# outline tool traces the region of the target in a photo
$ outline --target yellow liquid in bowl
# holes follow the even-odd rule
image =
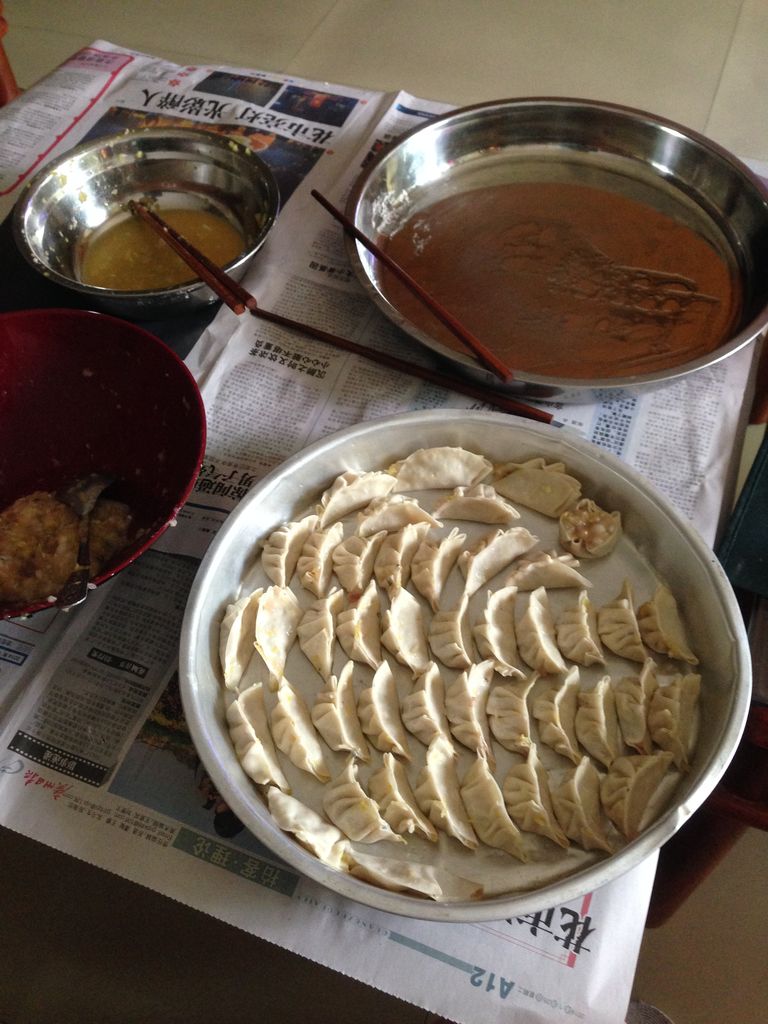
[[[118,291],[138,291],[162,289],[194,280],[195,276],[185,262],[143,221],[130,217],[107,225],[95,234],[87,244],[82,259],[80,279],[83,283]],[[164,220],[218,266],[223,266],[235,259],[244,251],[244,239],[240,232],[219,214],[199,209],[165,209],[161,211]]]

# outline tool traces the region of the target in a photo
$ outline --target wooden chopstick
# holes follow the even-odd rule
[[[365,347],[357,343],[313,326],[261,308],[253,295],[192,245],[155,212],[142,203],[130,201],[128,205],[131,212],[142,219],[169,244],[196,274],[202,280],[239,316],[246,311],[261,319],[310,336],[340,349],[354,353],[370,361],[489,404],[506,412],[547,424],[560,425],[551,414],[505,394],[489,390],[472,382],[410,363],[389,354]]]
[[[483,365],[497,376],[502,382],[507,383],[513,379],[513,372],[471,332],[465,327],[376,243],[362,232],[349,218],[317,190],[313,189],[310,194],[342,225],[345,232],[358,241],[367,249],[411,291],[475,356]]]

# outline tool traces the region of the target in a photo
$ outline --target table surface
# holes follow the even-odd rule
[[[762,0],[457,0],[286,0],[276,4],[255,0],[164,0],[128,5],[119,0],[83,5],[80,0],[5,0],[9,31],[3,43],[21,87],[27,87],[83,45],[99,38],[184,63],[208,63],[292,73],[302,77],[386,90],[403,88],[417,95],[461,104],[510,96],[569,96],[604,100],[645,109],[699,130],[742,157],[768,161],[768,77],[764,54],[768,41],[768,5]],[[431,1015],[279,949],[166,898],[3,829],[0,833],[0,1024],[139,1021],[186,1022],[239,1019],[247,1012],[289,1024],[307,1017],[342,1022],[373,1018],[425,1023]],[[762,1023],[768,984],[762,956],[768,905],[765,885],[747,887],[742,880],[763,870],[768,854],[768,834],[751,831],[669,923],[646,934],[638,968],[637,995],[661,1008],[679,1024]],[[0,309],[27,304],[23,273],[20,291],[0,282]],[[698,969],[699,957],[706,957],[707,971]]]

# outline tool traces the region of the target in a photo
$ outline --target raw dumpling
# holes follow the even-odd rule
[[[380,547],[387,535],[385,530],[365,537],[353,533],[335,547],[332,554],[333,569],[344,590],[355,596],[363,592],[372,578],[374,563]]]
[[[518,624],[516,633],[519,653],[527,665],[539,673],[545,675],[566,672],[566,666],[556,644],[555,630],[548,598],[544,588],[540,587],[530,593],[526,609]]]
[[[484,457],[457,447],[444,446],[417,450],[403,460],[391,467],[396,474],[395,492],[454,488],[459,486],[472,487],[490,474],[493,468],[492,463]]]
[[[517,592],[517,587],[506,587],[494,592],[489,591],[482,618],[473,628],[473,633],[477,647],[483,657],[492,660],[496,671],[503,676],[520,676],[524,675],[519,659],[515,631],[515,607]]]
[[[306,704],[302,696],[284,677],[280,682],[277,691],[277,699],[271,713],[272,734],[276,745],[298,769],[311,774],[321,782],[327,782],[330,777],[319,741]]]
[[[578,706],[575,718],[575,730],[577,739],[583,748],[596,760],[608,768],[622,752],[622,741],[616,709],[615,695],[609,677],[605,676],[599,680],[591,690],[581,690],[578,695]]]
[[[521,558],[505,582],[505,586],[514,585],[521,591],[529,591],[542,587],[553,589],[560,589],[576,587],[588,588],[592,585],[590,581],[577,571],[578,561],[570,554],[558,555],[554,553],[538,552],[527,557]]]
[[[270,812],[276,824],[283,830],[294,834],[299,842],[306,847],[323,862],[335,868],[348,869],[349,842],[340,830],[326,821],[313,810],[294,797],[281,792],[273,786],[267,792],[267,799]]]
[[[226,719],[230,736],[238,759],[247,775],[260,785],[273,784],[286,791],[290,789],[287,779],[281,770],[268,725],[263,696],[263,685],[258,681],[246,689],[229,704],[226,711]]]
[[[483,538],[474,549],[463,552],[458,559],[458,565],[465,578],[465,589],[469,597],[513,561],[533,548],[539,540],[524,527],[513,527],[505,531],[499,530]]]
[[[480,755],[465,774],[460,790],[460,794],[468,815],[479,839],[487,845],[504,851],[524,862],[528,859],[527,854],[519,828],[511,819],[506,809],[501,789],[493,776],[485,758]]]
[[[586,667],[595,664],[604,664],[605,660],[597,630],[597,617],[586,590],[581,590],[578,596],[576,604],[563,610],[556,623],[556,640],[561,653],[568,659]]]
[[[582,498],[573,507],[563,512],[559,518],[559,540],[563,547],[577,557],[590,558],[604,557],[613,550],[621,534],[621,516],[619,512],[607,512],[590,499]]]
[[[425,670],[430,661],[429,647],[423,621],[422,608],[418,600],[403,588],[397,588],[391,596],[390,607],[382,613],[382,644],[396,657],[397,661],[409,668],[415,677]]]
[[[255,646],[270,671],[270,686],[274,690],[283,675],[288,654],[296,638],[298,625],[302,617],[302,611],[295,595],[289,588],[273,585],[264,592],[258,603],[255,622]]]
[[[578,764],[581,758],[575,728],[575,722],[580,686],[579,669],[574,666],[563,681],[554,684],[540,694],[533,700],[532,709],[533,715],[539,723],[539,736],[541,741],[563,756]]]
[[[624,742],[639,753],[648,754],[652,753],[652,740],[648,727],[648,713],[651,699],[658,686],[655,662],[649,657],[645,662],[638,676],[630,676],[619,679],[614,688],[618,718]]]
[[[391,828],[399,835],[420,833],[432,842],[436,842],[438,837],[435,828],[419,809],[404,766],[390,753],[384,753],[382,759],[382,767],[370,776],[368,786],[370,795],[377,804],[380,812]]]
[[[460,520],[489,524],[507,525],[520,517],[520,513],[499,495],[491,485],[479,484],[474,487],[458,487],[434,508],[434,515],[441,519]]]
[[[564,848],[569,847],[569,841],[560,827],[554,815],[546,770],[539,760],[535,744],[532,743],[525,761],[512,767],[504,778],[502,785],[502,793],[508,813],[521,830],[544,836]]]
[[[323,807],[330,820],[353,842],[374,843],[382,840],[402,843],[406,841],[394,832],[380,814],[377,806],[373,799],[365,793],[357,778],[357,768],[352,755],[341,773],[326,786],[323,796]]]
[[[652,755],[631,755],[618,758],[602,780],[600,793],[603,807],[620,832],[630,840],[639,834],[646,813],[673,759],[671,752],[660,752]]]
[[[577,479],[565,473],[565,466],[561,463],[547,464],[543,458],[537,457],[522,463],[510,463],[499,468],[499,473],[503,475],[495,483],[496,490],[512,501],[523,505],[550,517],[557,518],[581,496],[581,484]]]
[[[327,689],[318,693],[311,711],[311,719],[320,734],[331,749],[349,751],[361,760],[368,761],[370,757],[370,751],[359,722],[353,684],[354,662],[347,662],[338,678],[330,676]]]
[[[597,613],[597,626],[600,639],[614,653],[626,659],[643,663],[646,659],[647,653],[643,645],[634,609],[634,604],[631,587],[626,579],[621,591],[616,599],[600,608]]]
[[[430,663],[417,679],[411,692],[402,699],[401,706],[402,721],[406,729],[427,747],[436,736],[449,737],[449,726],[445,711],[445,688],[441,673],[434,662]]]
[[[461,669],[468,668],[472,663],[473,659],[465,644],[463,626],[468,605],[468,595],[464,592],[457,606],[452,609],[439,611],[433,616],[428,629],[428,638],[430,647],[434,655],[448,667]]]
[[[358,601],[349,608],[342,611],[337,615],[336,635],[344,651],[350,659],[367,664],[374,669],[381,663],[380,627],[379,616],[379,596],[375,583],[372,579]]]
[[[285,587],[289,585],[304,545],[311,534],[319,527],[319,516],[311,514],[296,522],[290,522],[282,525],[275,530],[264,543],[261,558],[261,564],[268,578],[277,586]]]
[[[676,675],[667,685],[659,685],[651,697],[648,714],[648,727],[654,743],[663,750],[671,752],[676,766],[683,770],[687,770],[696,730],[697,718],[696,714],[700,691],[701,676],[694,674]]]
[[[358,533],[365,537],[383,530],[388,533],[399,531],[408,524],[424,523],[438,528],[443,525],[428,512],[422,508],[416,500],[407,498],[401,495],[395,495],[390,497],[374,499],[358,516]]]
[[[430,604],[433,611],[438,611],[440,597],[447,578],[466,540],[466,535],[454,528],[447,536],[438,542],[423,540],[415,554],[411,566],[411,577],[414,586]]]
[[[260,588],[234,602],[227,607],[221,624],[219,638],[219,651],[224,683],[228,689],[236,689],[242,678],[254,653],[255,625],[258,604],[264,590]]]
[[[535,674],[528,677],[494,686],[489,694],[486,708],[491,732],[498,742],[507,750],[527,755],[531,745],[531,725],[527,702],[528,695],[539,677]]]
[[[342,607],[344,598],[341,590],[336,588],[325,598],[319,598],[304,611],[296,629],[300,648],[313,666],[326,682],[330,680],[332,670],[336,619]]]
[[[394,534],[385,534],[385,539],[377,554],[374,565],[374,574],[380,587],[389,591],[405,586],[410,578],[412,561],[415,553],[425,538],[430,528],[430,523],[419,523],[417,524],[408,524]]]
[[[685,631],[674,596],[666,586],[659,584],[652,599],[639,607],[637,614],[638,625],[643,639],[648,647],[657,652],[693,665],[698,665],[698,659],[691,649],[686,638]]]
[[[344,525],[340,521],[327,529],[313,531],[306,540],[297,563],[297,570],[301,585],[317,597],[323,597],[327,592],[333,572],[332,554],[335,548],[343,539]]]
[[[551,787],[552,806],[559,824],[568,838],[586,850],[602,850],[609,853],[613,850],[606,835],[600,799],[601,775],[586,755],[575,768],[566,771],[558,785]]]
[[[486,660],[459,674],[446,692],[445,707],[452,735],[462,744],[477,754],[486,758],[493,768],[495,761],[490,740],[486,708],[489,691],[494,673],[493,661]]]
[[[358,699],[358,714],[363,731],[377,749],[383,752],[393,752],[410,761],[407,736],[400,716],[399,701],[396,682],[388,662],[383,661],[374,674],[371,686],[362,691]]]
[[[391,858],[367,855],[355,851],[351,856],[350,874],[389,890],[411,892],[427,896],[435,900],[450,901],[478,899],[483,895],[483,885],[464,878],[442,868]]]
[[[426,757],[426,763],[419,775],[415,789],[415,796],[422,811],[437,828],[453,837],[470,849],[476,849],[479,845],[461,798],[455,762],[456,756],[452,744],[442,737],[436,737],[429,746]]]
[[[369,504],[374,499],[384,497],[390,493],[396,481],[392,475],[382,472],[370,472],[359,474],[353,471],[347,471],[336,478],[330,488],[323,493],[320,504],[321,513],[320,528],[324,529],[331,524],[344,517],[351,512]]]

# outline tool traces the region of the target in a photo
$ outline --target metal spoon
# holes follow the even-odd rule
[[[58,596],[57,605],[62,611],[67,611],[84,601],[87,595],[90,576],[90,520],[93,509],[102,492],[113,482],[114,477],[106,474],[93,473],[76,482],[57,494],[58,499],[70,507],[79,516],[78,535],[78,550],[76,567],[64,584]]]

